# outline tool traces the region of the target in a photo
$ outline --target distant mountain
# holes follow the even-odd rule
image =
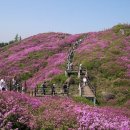
[[[102,104],[107,102],[109,104],[118,104],[120,105],[124,103],[128,104],[127,100],[130,99],[130,43],[130,26],[123,24],[119,24],[110,29],[98,32],[91,32],[82,34],[78,34],[74,35],[62,33],[54,33],[54,32],[35,35],[16,43],[0,48],[0,78],[8,79],[12,78],[16,75],[20,77],[22,81],[27,81],[27,86],[30,88],[34,88],[36,85],[41,83],[46,80],[51,80],[57,75],[64,74],[65,69],[68,50],[70,49],[71,44],[84,37],[84,39],[77,49],[75,50],[74,59],[74,66],[78,66],[81,62],[85,68],[87,68],[90,80],[92,84],[96,86],[97,90],[97,97]]]

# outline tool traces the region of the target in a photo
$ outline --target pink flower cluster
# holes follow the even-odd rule
[[[21,128],[34,128],[35,120],[32,114],[30,114],[30,112],[29,108],[32,109],[36,109],[41,105],[41,101],[40,101],[36,99],[31,98],[28,96],[27,95],[13,92],[4,92],[0,93],[0,124],[0,128],[4,129]]]
[[[47,66],[36,73],[35,74],[34,76],[27,81],[28,87],[29,85],[31,89],[32,88],[36,87],[36,85],[43,82],[43,80],[50,80],[52,77],[53,76],[57,75],[63,72],[62,70],[58,68],[58,65],[60,65],[64,63],[66,58],[67,53],[60,53],[56,54],[48,58],[47,61],[48,65]]]
[[[125,130],[129,130],[130,128],[130,122],[129,118],[128,118],[120,113],[122,112],[120,111],[118,111],[119,113],[113,109],[111,108],[91,108],[85,107],[83,108],[81,110],[81,108],[77,111],[80,111],[80,115],[81,114],[78,118],[80,123],[80,127],[79,130],[86,129],[112,129]]]
[[[129,77],[130,77],[130,36],[127,37],[126,36],[123,40],[122,38],[122,46],[120,48],[122,55],[118,57],[117,61],[119,65],[120,64],[123,68],[124,67],[125,70],[126,68],[126,75],[124,76]]]
[[[0,119],[0,128],[7,129],[18,128],[24,126],[28,127],[32,129],[38,129],[36,128],[43,129],[47,128],[54,129],[64,129],[62,128],[83,130],[90,129],[103,129],[103,130],[107,129],[130,130],[130,112],[125,109],[115,108],[106,107],[102,108],[96,107],[92,107],[83,104],[77,103],[71,99],[66,97],[49,96],[45,96],[40,98],[36,98],[30,97],[24,94],[17,93],[11,92],[2,92],[4,93],[0,93],[0,114],[1,112]],[[19,127],[17,127],[17,123],[20,123]],[[10,119],[15,118],[12,120]]]
[[[25,72],[33,73],[33,77],[26,83],[28,83],[28,87],[35,87],[35,85],[41,82],[43,82],[43,80],[47,80],[51,78],[51,76],[56,75],[64,71],[59,68],[58,66],[64,63],[66,59],[67,55],[68,47],[67,41],[69,40],[73,41],[77,39],[80,36],[75,35],[71,35],[62,33],[45,33],[43,34],[39,34],[28,38],[23,40],[19,43],[10,45],[7,50],[4,50],[4,49],[0,51],[0,67],[2,68],[0,71],[0,76],[1,78],[5,77],[5,78],[9,77],[12,78],[16,75],[22,75],[22,73],[27,73]],[[40,54],[41,52],[41,57],[40,55],[37,59],[33,58],[33,54],[35,57],[35,53]],[[32,56],[31,58],[29,57]]]
[[[54,32],[49,33],[39,34],[28,38],[23,40],[19,43],[10,45],[6,48],[6,47],[0,50],[0,78],[6,77],[5,78],[9,77],[11,78],[15,76],[16,75],[21,75],[27,72],[32,73],[32,76],[28,79],[27,83],[29,88],[33,88],[38,84],[44,81],[45,80],[49,80],[54,77],[53,76],[63,72],[65,70],[62,70],[60,66],[64,64],[66,60],[67,56],[67,53],[69,49],[71,44],[72,44],[77,40],[81,38],[85,39],[83,41],[77,49],[75,53],[79,54],[81,56],[88,53],[89,54],[93,53],[91,52],[95,52],[96,58],[100,58],[105,57],[109,59],[114,59],[115,64],[118,64],[122,66],[126,71],[125,75],[130,78],[130,64],[129,66],[130,58],[129,60],[130,55],[129,53],[130,49],[129,44],[130,46],[130,36],[123,36],[117,35],[110,29],[111,30],[100,31],[102,32],[87,33],[86,35],[82,34],[70,35],[71,34],[59,33],[52,33]],[[120,51],[120,55],[113,55],[107,56],[110,55],[105,53],[112,49],[115,47],[116,50]],[[37,53],[43,53],[37,58],[33,57],[37,51]],[[93,56],[92,56],[88,58],[90,58],[95,57]],[[30,53],[32,57],[30,58]],[[82,37],[85,36],[84,38]]]
[[[83,42],[77,50],[79,54],[80,53],[85,52],[83,51],[90,52],[94,50],[94,49],[98,47],[102,49],[103,49],[109,46],[110,42],[103,40],[99,39],[98,34],[99,33],[88,33],[87,37]]]

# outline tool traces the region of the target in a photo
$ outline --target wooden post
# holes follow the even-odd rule
[[[10,78],[9,85],[9,89],[11,92],[12,88],[12,80]]]
[[[68,76],[66,69],[65,71],[65,75],[67,78],[67,74]]]
[[[93,100],[94,106],[96,106],[96,97],[94,97]]]
[[[35,90],[31,90],[31,95],[34,96],[34,92],[33,91]]]
[[[34,96],[36,96],[37,90],[37,85],[34,90]]]
[[[80,69],[78,72],[78,78],[80,78]]]
[[[79,84],[79,96],[82,96],[82,93],[80,83]]]

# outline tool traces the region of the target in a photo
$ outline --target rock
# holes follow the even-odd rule
[[[115,95],[113,93],[109,92],[102,92],[102,95],[104,100],[108,101],[115,98]]]
[[[120,29],[120,32],[123,36],[125,33],[124,29]]]

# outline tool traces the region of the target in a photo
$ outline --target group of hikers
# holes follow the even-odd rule
[[[4,79],[1,79],[0,82],[0,89],[1,91],[12,90],[19,92],[24,92],[25,90],[25,86],[21,85],[21,83],[19,79],[15,76],[15,77],[11,79],[11,81],[10,85],[8,85]],[[73,64],[74,52],[77,47],[82,41],[84,39],[80,39],[78,40],[73,44],[72,45],[72,46],[68,53],[67,62],[67,66],[66,70],[68,71],[72,71],[73,69]],[[69,86],[67,82],[65,82],[62,87],[63,93],[63,94],[67,94],[68,96],[69,92]],[[52,84],[51,87],[51,95],[55,95],[57,93],[56,90],[56,84]],[[42,92],[45,96],[46,95],[47,85],[47,84],[45,81],[42,85]],[[85,86],[87,83],[87,71],[86,73],[82,80],[82,86]],[[79,65],[78,77],[80,77],[81,74],[83,69],[82,66],[82,64]],[[11,86],[9,87],[7,86]]]
[[[16,76],[9,81],[11,82],[8,82],[2,78],[0,81],[0,91],[4,91],[11,90],[19,92],[24,92],[25,91],[25,87],[21,85],[20,78],[19,80]]]
[[[77,40],[76,42],[71,45],[73,45],[69,51],[68,53],[67,62],[67,68],[65,72],[65,76],[66,75],[70,76],[69,73],[74,70],[73,65],[74,52],[75,50],[80,44],[83,40],[84,38]],[[86,74],[83,74],[83,69],[82,64],[80,64],[78,70],[78,78],[80,78],[81,82],[80,80],[80,85],[79,89],[80,93],[83,93],[84,88],[87,84],[88,86],[88,78],[87,69],[85,73]],[[83,77],[81,75],[85,75]]]
[[[67,69],[68,71],[73,70],[73,62],[72,61],[74,54],[73,50],[74,52],[73,48],[72,50],[69,50],[69,52],[67,60]]]
[[[80,39],[78,40],[73,44],[71,45],[73,45],[69,51],[68,53],[67,62],[67,71],[69,71],[73,70],[73,61],[72,63],[74,55],[74,51],[77,47],[82,41],[84,39]]]
[[[11,90],[16,91],[19,92],[25,92],[25,87],[21,85],[18,79],[17,80],[15,76],[13,79],[12,77],[11,84],[11,89],[10,88],[7,82],[3,79],[0,80],[0,91],[4,91]],[[63,95],[66,94],[68,95],[69,93],[69,85],[66,83],[65,82],[62,88],[63,90]],[[56,84],[52,84],[51,87],[51,95],[56,95],[57,93],[56,88]],[[45,81],[42,85],[42,94],[46,95],[47,93],[46,92],[47,88],[47,84]]]
[[[64,83],[62,87],[63,93],[62,91],[63,95],[65,94],[69,95],[69,85],[66,83]],[[47,88],[47,83],[45,81],[42,85],[42,94],[46,95],[48,93],[46,93],[48,86]],[[51,95],[56,95],[57,93],[56,88],[56,84],[52,84],[51,87]]]

